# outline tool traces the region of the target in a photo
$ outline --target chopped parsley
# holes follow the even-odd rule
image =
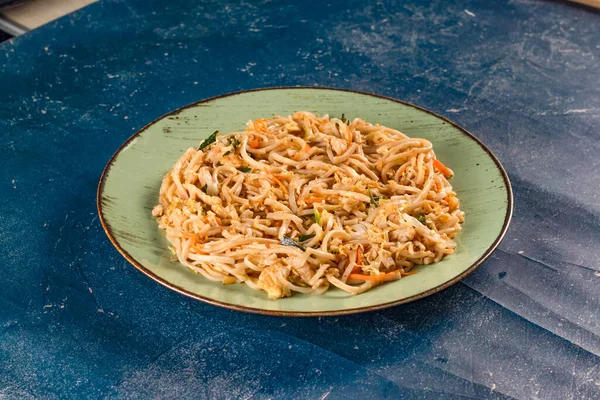
[[[235,149],[241,144],[239,140],[238,141],[235,137],[231,137],[229,138],[228,139],[228,145],[232,147]]]
[[[206,183],[201,189],[204,193],[207,193],[207,190],[208,188]]]
[[[321,216],[318,210],[316,208],[314,211],[314,217],[315,221],[319,226],[321,222]]]
[[[425,225],[426,223],[426,219],[425,214],[419,214],[416,218],[421,224]]]
[[[223,155],[228,155],[234,152],[240,144],[240,141],[238,140],[234,137],[229,137],[228,140],[227,145],[232,148],[228,151]]]
[[[342,115],[340,119],[341,121],[347,125],[349,125],[349,120],[346,118],[344,113],[342,113]]]
[[[373,196],[373,195],[370,189],[368,189],[368,191],[370,199],[370,203],[376,207],[379,207],[379,202],[378,204],[379,196]]]
[[[300,235],[298,240],[300,241],[298,242],[303,242],[313,238],[317,235],[313,234],[310,234],[312,235]]]
[[[237,168],[240,172],[247,173],[248,173],[252,172],[252,168],[246,167],[239,167],[241,168]]]
[[[217,135],[219,134],[219,131],[217,130],[201,143],[198,148],[198,151],[202,150],[212,144],[216,142]]]
[[[299,243],[288,236],[284,234],[283,238],[280,243],[282,245],[295,247],[300,249],[303,251],[307,250]]]

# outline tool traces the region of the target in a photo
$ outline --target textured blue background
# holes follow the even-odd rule
[[[536,0],[386,1],[219,1],[103,1],[0,46],[0,398],[118,397],[279,398],[379,398],[600,398],[600,216],[600,13],[566,3]],[[167,290],[132,268],[109,243],[98,221],[95,205],[96,186],[105,163],[122,142],[141,126],[172,109],[203,98],[237,90],[280,85],[320,85],[362,90],[407,100],[451,118],[481,138],[505,164],[515,189],[516,209],[510,232],[494,256],[462,283],[423,300],[383,311],[339,318],[288,319],[249,315],[205,305]]]

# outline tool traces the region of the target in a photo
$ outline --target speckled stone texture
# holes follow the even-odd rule
[[[103,1],[0,46],[0,398],[379,398],[600,398],[600,163],[600,12],[562,2],[529,0],[503,1],[305,1],[127,1]],[[484,141],[504,163],[514,185],[516,205],[512,226],[496,254],[462,283],[418,302],[378,312],[339,318],[288,319],[250,315],[212,307],[171,292],[136,271],[113,248],[99,225],[95,204],[96,186],[104,165],[120,144],[139,127],[174,108],[207,97],[238,90],[279,85],[319,85],[364,90],[413,102],[455,120]]]

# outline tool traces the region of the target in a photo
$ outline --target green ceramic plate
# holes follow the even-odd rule
[[[265,314],[298,316],[347,314],[384,308],[416,300],[441,290],[459,281],[483,262],[499,244],[507,229],[511,217],[513,202],[509,180],[499,161],[478,139],[448,120],[414,105],[375,95],[334,89],[308,88],[272,88],[230,94],[205,100],[177,110],[151,123],[132,136],[111,158],[100,180],[97,202],[100,218],[108,237],[122,255],[138,269],[161,284],[188,296],[216,305],[238,310]],[[255,291],[242,284],[224,285],[206,280],[176,262],[172,262],[166,239],[151,214],[152,207],[157,203],[160,184],[163,176],[186,149],[197,144],[216,129],[225,132],[244,129],[247,120],[276,114],[287,115],[300,110],[322,114],[355,116],[400,130],[409,136],[425,138],[433,142],[437,157],[456,172],[452,183],[466,215],[463,231],[457,237],[457,252],[438,263],[418,268],[419,273],[404,279],[383,285],[356,297],[334,288],[320,296],[298,295],[276,301],[269,300],[263,291]]]

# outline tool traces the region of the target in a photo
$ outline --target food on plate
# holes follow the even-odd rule
[[[320,116],[307,112],[297,112],[291,115],[249,121],[245,130],[223,134],[215,132],[202,142],[198,148],[189,148],[164,177],[160,190],[159,203],[152,211],[180,263],[209,279],[227,284],[244,283],[254,289],[265,291],[270,299],[279,299],[297,292],[314,295],[323,294],[333,285],[351,294],[360,294],[382,283],[401,279],[416,272],[413,266],[433,263],[454,252],[457,244],[454,240],[465,218],[449,180],[454,172],[436,158],[431,141],[419,138],[411,138],[394,129],[355,118]]]

